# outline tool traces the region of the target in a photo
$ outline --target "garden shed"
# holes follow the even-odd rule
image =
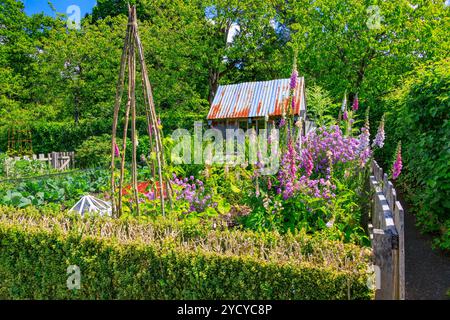
[[[252,126],[257,129],[265,127],[265,119],[269,119],[269,123],[281,119],[283,112],[288,112],[289,108],[292,108],[290,101],[290,78],[266,81],[250,82],[219,86],[207,117],[209,125],[222,130],[226,128],[237,128],[246,129]],[[293,95],[293,111],[296,118],[300,116],[305,120],[306,112],[305,82],[303,77],[299,77]]]

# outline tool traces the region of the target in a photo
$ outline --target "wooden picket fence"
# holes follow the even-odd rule
[[[30,157],[28,156],[18,157],[14,157],[15,160],[26,159],[31,160],[29,159],[45,162],[47,162],[50,168],[53,168],[61,171],[70,169],[74,167],[74,160],[75,152],[52,152],[47,154],[37,154],[39,155],[34,154]]]
[[[376,292],[376,299],[381,300],[405,300],[405,254],[404,231],[404,211],[402,205],[397,199],[397,193],[393,186],[392,182],[388,180],[388,176],[374,160],[372,166],[372,174],[370,177],[370,185],[372,193],[371,214],[371,223],[369,223],[369,229],[374,257],[374,262],[379,279],[379,286]]]

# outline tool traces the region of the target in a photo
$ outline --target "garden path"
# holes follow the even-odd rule
[[[415,216],[409,212],[408,206],[404,206],[405,212],[405,258],[406,300],[450,300],[446,293],[450,290],[450,255],[438,250],[432,250],[431,246],[432,236],[421,234],[415,224],[416,222]],[[400,195],[400,201],[405,205],[405,200],[404,202]]]

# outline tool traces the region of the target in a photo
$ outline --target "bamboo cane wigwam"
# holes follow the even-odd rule
[[[144,102],[150,146],[150,152],[156,155],[156,160],[151,162],[151,173],[153,176],[153,181],[159,181],[154,185],[159,185],[160,190],[159,194],[161,205],[161,213],[165,215],[164,187],[167,191],[167,196],[171,199],[171,192],[170,181],[164,177],[164,166],[165,162],[163,145],[161,136],[162,134],[155,108],[150,81],[148,76],[143,47],[139,36],[136,10],[135,6],[129,7],[129,15],[127,29],[123,49],[120,66],[119,76],[117,84],[113,120],[111,150],[111,195],[112,211],[113,215],[117,217],[122,214],[123,204],[122,194],[124,181],[125,159],[128,124],[131,112],[132,161],[131,166],[131,188],[134,206],[137,214],[140,213],[139,206],[137,168],[137,157],[136,124],[136,53],[139,60],[144,96]],[[125,73],[128,68],[128,96],[125,111],[123,137],[121,155],[116,154],[118,146],[116,141],[119,116],[124,88],[125,78]],[[120,172],[118,186],[115,178],[116,169],[115,160],[118,156],[120,160]]]

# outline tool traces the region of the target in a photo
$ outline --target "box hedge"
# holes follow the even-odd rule
[[[98,218],[64,217],[60,215],[41,215],[32,209],[22,211],[0,207],[0,298],[5,299],[350,299],[373,299],[373,291],[368,288],[366,270],[369,259],[367,250],[351,245],[311,238],[307,235],[285,236],[271,233],[263,234],[239,231],[214,231],[180,222],[165,220],[150,222],[126,221]],[[67,288],[67,268],[71,265],[77,265],[81,271],[81,288],[73,290]]]

